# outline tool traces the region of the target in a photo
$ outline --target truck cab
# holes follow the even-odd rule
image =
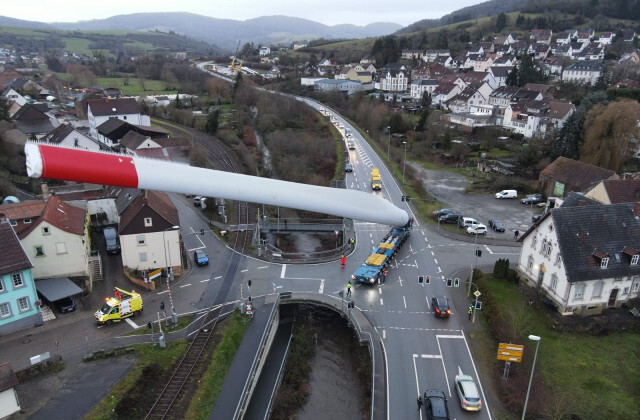
[[[371,172],[371,186],[373,190],[381,190],[381,180],[380,176],[379,171],[377,168],[373,168]]]

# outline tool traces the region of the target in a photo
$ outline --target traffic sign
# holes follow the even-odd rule
[[[160,276],[162,272],[162,269],[158,269],[149,273],[149,280],[151,280],[155,278]]]
[[[506,361],[519,363],[522,361],[522,357],[520,356],[505,356],[498,354],[497,359]]]
[[[511,350],[523,352],[524,347],[525,346],[521,345],[506,343],[499,343],[499,349],[504,350]]]
[[[519,363],[522,361],[522,357],[524,346],[520,345],[505,343],[499,343],[499,347],[497,353],[497,359],[502,360]]]
[[[474,293],[474,296],[478,297],[481,295],[481,291],[480,293],[477,289]]]

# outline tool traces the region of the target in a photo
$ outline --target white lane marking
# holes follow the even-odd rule
[[[323,279],[322,278],[321,283],[319,289],[319,293],[321,294],[323,293],[325,280]]]
[[[186,284],[184,284],[179,287],[182,288],[187,287],[193,285],[190,283]]]
[[[162,291],[157,293],[158,295],[166,293],[168,293],[168,290],[164,290],[166,291]]]
[[[416,381],[417,395],[422,395],[419,385],[417,371],[416,363],[416,359],[418,356],[417,354],[413,354],[412,357],[414,369],[415,379]],[[419,410],[420,418],[420,420],[422,420],[422,411],[424,410]]]
[[[380,305],[383,306],[383,300],[381,297],[380,301]]]
[[[438,272],[441,273],[442,273],[442,271],[440,267],[438,265]]]
[[[125,318],[125,321],[131,326],[135,329],[138,329],[139,327],[138,325],[129,318]]]
[[[428,296],[424,297],[426,298],[427,304],[429,310],[431,309],[430,306],[429,300]]]
[[[201,282],[201,283],[210,281],[210,279],[206,279],[204,280],[199,281]]]
[[[409,245],[410,252],[413,253],[414,252],[411,245]]]
[[[382,330],[383,339],[386,339],[386,330]]]
[[[257,267],[257,269],[265,269],[269,267],[267,266],[260,266],[262,267]]]
[[[403,301],[405,309],[407,308],[406,300],[404,294],[403,296]]]
[[[442,355],[432,354],[421,354],[420,357],[423,358],[428,359],[426,358],[442,359]]]
[[[464,335],[438,335],[435,337],[439,338],[443,338],[460,339],[465,339]]]
[[[243,272],[241,273],[248,272],[248,269],[245,269],[240,271]]]
[[[403,281],[400,276],[398,279],[398,283],[399,281],[401,288],[403,286],[402,281]]]
[[[200,247],[192,248],[187,250],[188,252],[192,252],[193,251],[202,249],[206,248],[206,246],[202,246]]]
[[[222,276],[218,276],[214,278],[217,279],[215,280],[220,279],[222,278]]]
[[[416,269],[419,269],[418,265],[417,260],[414,259],[414,261]]]
[[[206,248],[205,244],[203,242],[199,237],[198,235],[193,235],[201,244],[202,248]],[[193,227],[190,227],[190,228],[193,234],[194,233],[196,232],[194,230]]]
[[[490,254],[495,255],[521,255],[518,253],[512,253],[507,252],[503,253],[490,251],[492,250],[486,245],[484,247]]]
[[[281,278],[285,278],[286,270],[287,265],[285,263],[282,267],[281,274]]]
[[[438,263],[437,259],[435,259],[434,257],[434,261],[437,265]]]
[[[378,289],[379,294],[381,295],[382,293],[382,289],[380,286]]]
[[[465,336],[463,335],[462,334],[462,339],[464,340],[474,371],[477,380],[482,394],[484,404],[486,408],[486,413],[488,413],[489,419],[490,420],[492,419],[491,416],[486,397],[485,397],[483,388],[481,384],[479,376],[471,353]],[[458,338],[458,336],[452,336],[453,339],[453,337]]]
[[[430,251],[432,256],[435,256],[434,252],[432,251]]]
[[[445,360],[441,357],[442,364],[448,391],[450,398],[451,396],[451,390],[449,384],[448,377],[445,364],[444,361]],[[438,347],[440,354],[441,356],[442,354],[442,352],[441,347],[439,341],[439,335],[436,335]]]
[[[372,233],[370,231],[370,238],[372,238]]]

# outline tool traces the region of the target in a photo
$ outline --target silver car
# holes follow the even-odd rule
[[[459,367],[459,374],[455,376],[455,388],[459,398],[461,409],[469,411],[479,411],[482,407],[482,403],[478,389],[472,377],[468,375],[463,374]]]

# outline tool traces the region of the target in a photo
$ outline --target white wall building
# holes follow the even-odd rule
[[[89,123],[91,137],[98,139],[97,127],[111,118],[117,118],[131,124],[138,125],[150,126],[150,121],[149,117],[140,113],[138,105],[135,99],[131,98],[122,98],[118,99],[96,99],[88,100],[88,107],[87,112]]]

